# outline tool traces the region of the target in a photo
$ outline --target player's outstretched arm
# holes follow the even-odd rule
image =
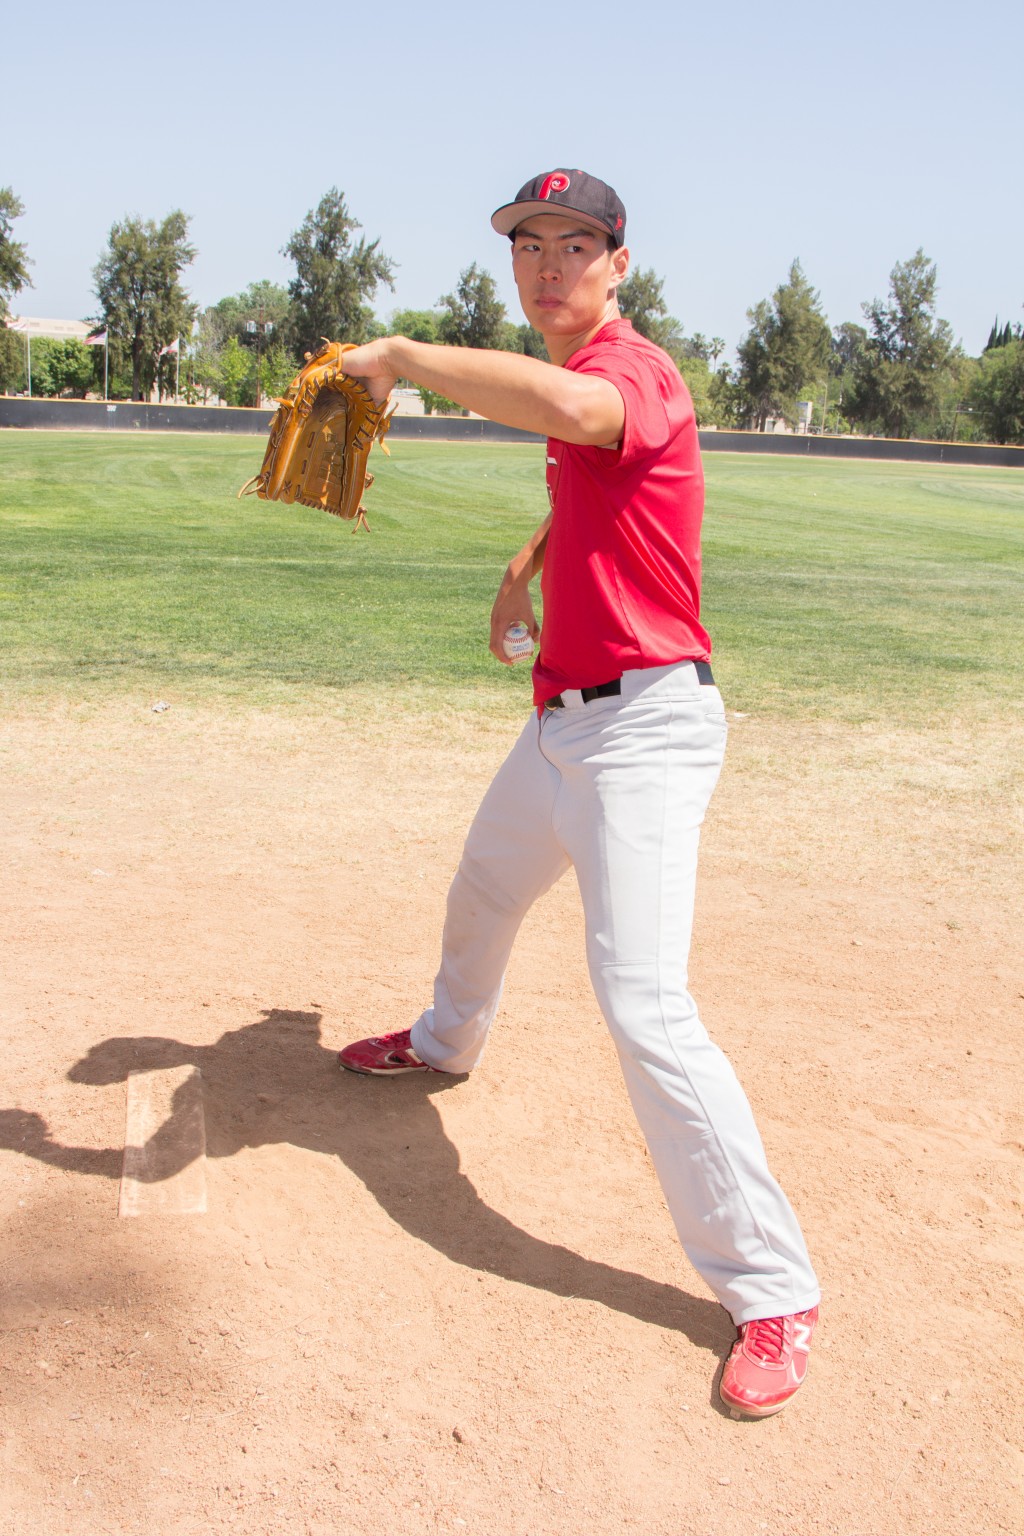
[[[540,633],[529,588],[530,582],[542,569],[547,540],[552,518],[550,513],[524,547],[509,562],[491,612],[490,651],[503,665],[513,665],[503,648],[505,633],[511,624],[521,622],[525,624],[535,642],[539,640]]]
[[[401,376],[432,390],[489,419],[575,444],[599,446],[617,442],[623,433],[624,405],[618,390],[607,379],[575,372],[521,354],[419,343],[403,337],[387,337],[345,353],[342,365],[347,372],[361,379],[379,404],[385,400]]]

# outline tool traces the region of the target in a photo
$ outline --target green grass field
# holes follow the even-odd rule
[[[545,513],[542,448],[524,445],[454,445],[395,441],[391,460],[375,452],[369,536],[316,512],[235,498],[236,488],[260,466],[262,442],[211,437],[4,433],[0,437],[0,667],[8,696],[100,696],[116,690],[263,704],[369,684],[416,691],[432,706],[457,689],[462,702],[525,704],[528,671],[500,669],[485,648],[489,608],[506,560]],[[717,454],[709,454],[703,614],[714,639],[716,672],[730,708],[750,712],[847,720],[880,719],[895,709],[918,724],[975,709],[1004,713],[1020,703],[1024,596],[1024,475],[1017,472]]]

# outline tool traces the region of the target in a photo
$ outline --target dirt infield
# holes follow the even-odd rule
[[[471,713],[430,716],[355,698],[329,715],[225,713],[131,701],[8,713],[0,754],[4,1069],[0,1111],[0,1527],[6,1536],[291,1533],[722,1536],[946,1536],[1019,1530],[1024,1497],[1024,1338],[1020,1308],[1024,1135],[1021,1086],[1020,812],[1011,781],[1024,752],[997,720],[926,735],[738,719],[705,837],[692,982],[709,1027],[734,1060],[754,1104],[773,1165],[799,1212],[826,1291],[807,1387],[784,1414],[761,1424],[731,1421],[714,1390],[732,1327],[680,1255],[586,978],[577,892],[568,878],[528,918],[486,1061],[471,1079],[364,1080],[338,1073],[333,1053],[353,1035],[405,1025],[429,996],[446,887],[470,815],[515,726]],[[118,1219],[127,1072],[190,1065],[203,1073],[207,1145],[207,1214]]]

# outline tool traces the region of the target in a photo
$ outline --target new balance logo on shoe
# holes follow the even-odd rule
[[[813,1325],[809,1324],[800,1317],[794,1317],[794,1330],[793,1347],[795,1351],[801,1351],[805,1354],[809,1353],[811,1336],[813,1331]]]
[[[811,1338],[818,1316],[816,1307],[798,1314],[754,1321],[740,1325],[737,1339],[724,1368],[719,1394],[737,1417],[740,1413],[755,1417],[769,1416],[781,1410],[800,1387],[805,1379]]]

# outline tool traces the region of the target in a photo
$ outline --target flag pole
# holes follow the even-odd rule
[[[176,339],[175,350],[176,368],[175,391],[175,403],[178,404],[179,394],[180,368],[180,334]]]
[[[109,328],[105,328],[102,332],[98,332],[85,338],[86,345],[93,346],[102,343],[104,347],[104,401],[108,401],[108,350]]]

